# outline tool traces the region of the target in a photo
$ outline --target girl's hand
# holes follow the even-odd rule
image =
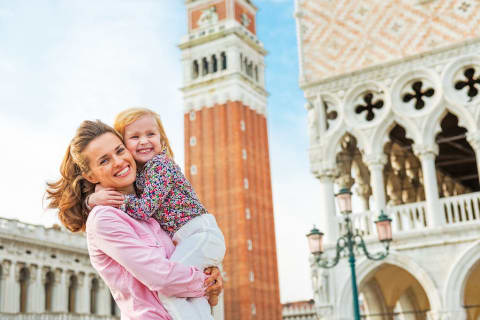
[[[92,208],[95,206],[99,205],[116,207],[120,207],[123,203],[124,199],[124,195],[113,188],[104,188],[98,185],[97,185],[94,193],[89,196],[88,201],[88,205]]]
[[[218,296],[221,292],[223,289],[223,279],[219,270],[217,267],[209,267],[204,270],[205,274],[210,276],[205,280],[206,291],[205,292],[206,296],[210,297],[211,296]],[[218,303],[218,298],[217,301]]]

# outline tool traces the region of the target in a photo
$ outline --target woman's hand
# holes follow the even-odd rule
[[[120,207],[123,203],[124,199],[124,195],[113,188],[103,188],[98,183],[95,189],[95,193],[91,194],[88,199],[88,206],[92,208],[95,206],[99,205],[116,207]]]
[[[208,299],[209,304],[212,306],[218,305],[218,297],[223,289],[223,279],[221,275],[220,270],[216,267],[209,267],[204,270],[205,275],[206,274],[210,276],[205,280],[205,286],[207,287],[205,293]]]

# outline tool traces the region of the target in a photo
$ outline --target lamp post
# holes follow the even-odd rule
[[[368,252],[364,239],[358,232],[353,230],[352,223],[350,216],[352,209],[351,196],[352,194],[349,189],[345,188],[340,190],[336,196],[340,211],[344,215],[344,219],[346,227],[346,232],[338,238],[336,246],[336,256],[332,259],[322,258],[323,248],[323,233],[314,226],[312,230],[307,235],[310,252],[314,255],[316,264],[321,268],[332,268],[336,266],[340,260],[341,254],[344,250],[347,250],[350,267],[352,283],[353,302],[354,320],[360,320],[360,312],[356,276],[355,261],[355,249],[362,249],[366,257],[371,260],[381,260],[387,257],[389,253],[389,248],[392,238],[391,219],[382,211],[376,222],[375,220],[379,241],[385,246],[385,251],[372,254]]]

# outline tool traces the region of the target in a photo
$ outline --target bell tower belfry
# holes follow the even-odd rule
[[[264,57],[267,53],[256,34],[256,6],[249,0],[187,0],[188,33],[182,40],[179,46],[182,51],[184,82],[182,89],[184,100],[185,158],[185,173],[207,209],[215,215],[226,239],[227,251],[223,266],[225,272],[224,299],[224,319],[230,320],[241,319],[281,320],[281,316],[270,169],[266,112],[268,94],[265,89],[264,74]]]

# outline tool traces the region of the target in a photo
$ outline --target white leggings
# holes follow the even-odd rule
[[[174,235],[173,240],[178,242],[174,252],[169,260],[179,262],[187,266],[194,266],[200,270],[210,266],[219,266],[224,258],[226,248],[223,234],[219,228],[213,215],[209,214],[203,214],[193,219],[180,228]],[[211,313],[211,309],[206,297],[196,298],[183,298],[169,297],[158,294],[160,300],[173,320],[213,320]]]

